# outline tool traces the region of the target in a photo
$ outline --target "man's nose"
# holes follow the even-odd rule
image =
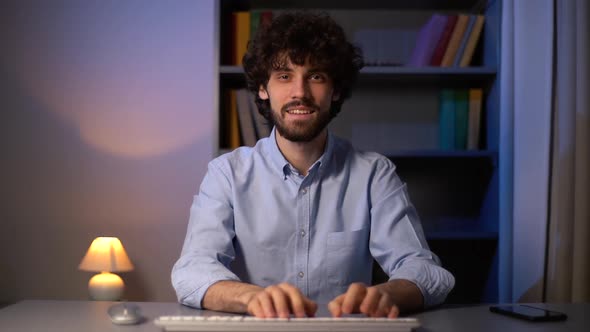
[[[303,78],[298,78],[293,80],[291,88],[291,98],[294,99],[298,99],[303,98],[308,96],[309,90],[308,81]]]

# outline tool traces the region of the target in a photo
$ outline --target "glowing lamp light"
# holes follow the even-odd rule
[[[115,237],[97,237],[91,244],[87,251],[78,268],[83,271],[100,272],[92,277],[88,283],[88,287],[91,299],[102,301],[116,301],[121,299],[124,289],[124,282],[118,275],[110,272],[125,272],[130,271],[134,268],[120,240]]]

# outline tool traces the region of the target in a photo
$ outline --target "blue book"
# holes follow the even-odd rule
[[[458,67],[459,67],[462,58],[470,36],[473,30],[477,17],[476,15],[469,15],[469,18],[467,26],[465,31],[461,39],[457,52],[453,61],[453,66]]]
[[[455,149],[460,150],[465,150],[467,145],[468,118],[469,110],[469,89],[460,89],[455,91]]]
[[[439,100],[439,147],[443,150],[453,150],[455,146],[455,91],[451,89],[444,89],[440,91]]]

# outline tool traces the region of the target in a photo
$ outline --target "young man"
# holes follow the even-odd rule
[[[307,13],[288,13],[279,16],[268,26],[262,28],[250,45],[243,61],[249,89],[256,94],[259,111],[275,125],[270,137],[262,139],[252,148],[239,148],[212,161],[192,206],[187,234],[181,256],[172,271],[172,280],[180,302],[193,307],[222,311],[245,312],[260,317],[313,316],[319,304],[327,305],[333,317],[348,313],[361,313],[376,317],[395,317],[401,312],[413,311],[441,303],[454,285],[454,276],[439,266],[437,257],[429,251],[417,213],[409,200],[406,188],[396,174],[394,165],[380,154],[355,151],[347,142],[330,135],[326,126],[340,110],[344,100],[349,97],[362,63],[359,50],[347,41],[342,29],[329,16]],[[386,283],[370,286],[373,258],[391,278]]]

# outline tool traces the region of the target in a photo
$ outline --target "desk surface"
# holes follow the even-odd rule
[[[113,302],[67,301],[37,300],[28,300],[0,309],[0,331],[28,332],[41,331],[84,331],[88,332],[97,331],[122,331],[126,332],[143,331],[162,331],[152,323],[156,317],[163,315],[219,315],[223,313],[197,310],[171,303],[137,302],[146,319],[142,324],[130,326],[120,326],[112,324],[107,314],[107,309]],[[590,303],[583,304],[534,304],[536,306],[558,311],[565,312],[569,318],[563,322],[532,323],[496,314],[490,312],[487,305],[446,308],[437,309],[413,315],[421,320],[422,327],[416,331],[448,332],[475,331],[483,332],[490,331],[499,332],[517,331],[521,332],[530,331],[587,331],[590,324]],[[320,309],[318,316],[325,316],[328,311]]]

